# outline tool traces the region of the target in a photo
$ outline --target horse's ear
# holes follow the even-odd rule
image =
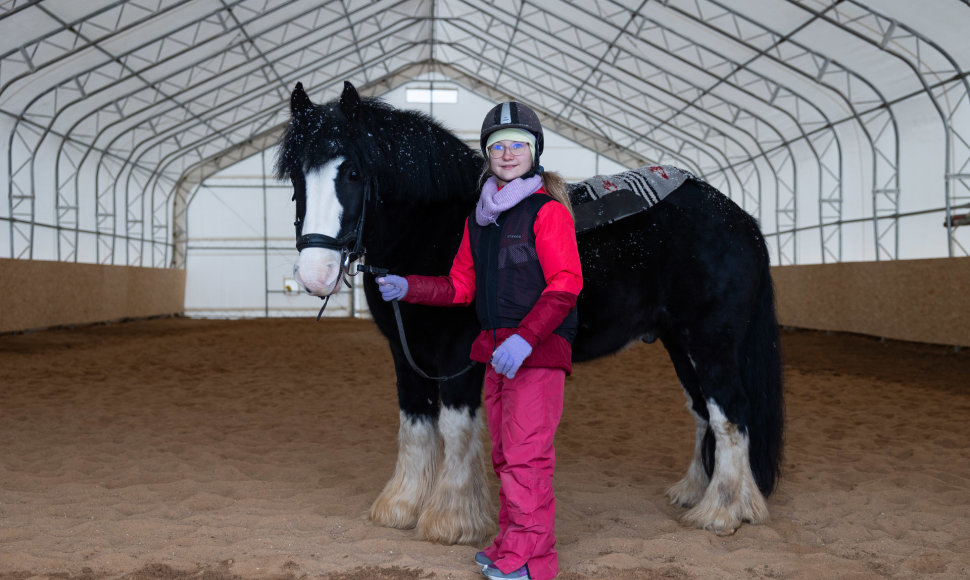
[[[292,117],[302,117],[311,111],[314,107],[303,87],[302,83],[298,82],[295,88],[291,94],[290,105]]]
[[[349,81],[345,81],[343,91],[340,100],[340,105],[342,110],[347,117],[351,119],[356,119],[361,106],[361,98],[356,89]]]

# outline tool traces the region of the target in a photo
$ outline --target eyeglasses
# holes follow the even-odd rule
[[[514,156],[520,156],[530,152],[530,148],[528,143],[520,142],[495,142],[487,148],[491,158],[499,158],[504,156],[507,152]]]

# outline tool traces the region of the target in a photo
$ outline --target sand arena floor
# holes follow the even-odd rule
[[[416,540],[413,531],[374,527],[364,515],[394,467],[398,416],[391,362],[383,339],[367,321],[307,319],[212,321],[175,318],[0,336],[0,580],[133,578],[278,579],[475,579],[474,547],[436,545]],[[727,538],[683,526],[662,492],[686,470],[694,428],[670,363],[661,346],[638,344],[615,356],[579,366],[567,382],[565,413],[557,439],[557,520],[562,579],[825,578],[967,578],[970,571],[970,351],[816,332],[784,331],[788,426],[785,471],[779,490],[769,500],[770,524],[744,527]]]

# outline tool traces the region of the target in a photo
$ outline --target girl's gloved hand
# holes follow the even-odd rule
[[[496,372],[509,378],[513,378],[523,362],[532,353],[532,348],[527,341],[517,334],[513,334],[500,344],[493,353],[490,361]]]
[[[409,286],[407,280],[403,277],[391,274],[374,279],[378,284],[383,300],[387,301],[398,300],[402,298],[407,294]]]

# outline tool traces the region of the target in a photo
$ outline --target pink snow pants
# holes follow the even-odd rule
[[[555,547],[555,502],[553,484],[555,462],[554,437],[562,415],[565,371],[561,369],[520,367],[513,380],[498,374],[489,366],[485,375],[484,399],[492,447],[492,464],[500,482],[499,532],[493,543],[483,551],[503,573],[510,573],[527,563],[532,580],[552,579],[558,572],[558,559]]]

